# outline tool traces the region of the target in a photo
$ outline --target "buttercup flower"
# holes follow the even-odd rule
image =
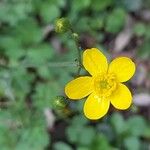
[[[84,51],[83,56],[83,65],[88,72],[89,72],[91,76],[87,76],[79,77],[73,80],[66,85],[65,90],[66,95],[71,99],[77,100],[85,97],[88,96],[88,97],[84,104],[84,113],[86,117],[93,120],[98,119],[104,116],[108,111],[110,104],[110,103],[116,108],[122,110],[129,108],[132,102],[132,97],[131,93],[127,87],[123,83],[131,78],[135,72],[135,65],[132,61],[132,60],[126,57],[119,57],[115,59],[108,65],[107,59],[106,58],[98,49],[94,48],[90,49],[88,49]]]

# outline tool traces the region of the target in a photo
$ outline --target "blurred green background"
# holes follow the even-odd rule
[[[0,150],[150,150],[150,0],[53,0],[1,0],[0,3]],[[117,56],[127,56],[132,58],[137,64],[137,70],[135,76],[127,83],[133,94],[133,104],[131,108],[125,111],[117,111],[111,107],[109,113],[103,118],[97,121],[90,121],[85,118],[82,113],[82,109],[84,101],[73,102],[69,102],[67,108],[62,109],[55,107],[58,99],[58,95],[64,95],[64,87],[66,83],[72,79],[78,68],[74,65],[77,54],[75,43],[68,34],[59,34],[55,33],[54,28],[55,20],[60,17],[66,17],[71,21],[73,28],[80,36],[80,43],[83,50],[87,48],[96,47],[102,49],[110,60]],[[81,74],[86,74],[83,70]]]

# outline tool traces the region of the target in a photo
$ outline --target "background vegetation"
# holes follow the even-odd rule
[[[150,0],[119,0],[121,1],[113,0],[1,0],[0,3],[0,150],[84,150],[150,150],[150,54]],[[136,62],[137,68],[136,75],[128,84],[134,95],[134,103],[131,109],[123,112],[115,110],[112,108],[104,118],[94,122],[88,120],[83,116],[82,111],[83,101],[73,102],[68,102],[68,106],[61,109],[57,107],[58,95],[64,95],[64,87],[67,82],[72,79],[78,68],[74,65],[77,54],[75,43],[68,34],[56,34],[54,30],[54,21],[60,17],[67,17],[71,22],[75,31],[79,33],[82,50],[92,47],[96,47],[102,49],[105,54],[111,59],[117,56],[129,56]]]

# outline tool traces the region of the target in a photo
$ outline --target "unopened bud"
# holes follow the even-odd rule
[[[55,27],[55,31],[58,33],[64,33],[70,30],[71,26],[71,25],[68,19],[66,18],[61,18],[57,20],[56,19]]]
[[[58,96],[54,98],[53,103],[53,108],[56,109],[63,109],[67,106],[67,102],[65,97],[63,96]]]

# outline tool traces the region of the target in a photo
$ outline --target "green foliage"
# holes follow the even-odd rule
[[[70,142],[79,145],[77,144],[82,145],[91,145],[92,142],[94,138],[95,134],[95,132],[93,128],[86,126],[88,127],[83,126],[86,124],[86,120],[84,118],[79,116],[79,118],[74,117],[72,121],[72,125],[68,127],[67,131],[67,135]]]
[[[143,118],[140,116],[135,116],[133,117],[128,119],[127,124],[128,131],[130,131],[130,134],[134,136],[142,136],[147,128],[146,122],[145,122],[144,118]]]
[[[114,1],[112,0],[104,0],[98,1],[100,0],[95,0],[93,1],[92,2],[92,6],[91,4],[92,9],[96,11],[100,11],[104,10],[108,7],[113,5]]]
[[[126,16],[126,12],[122,9],[118,9],[120,8],[113,10],[113,11],[108,17],[107,19],[106,17],[106,31],[112,33],[116,33],[120,31],[123,27],[125,23]]]
[[[79,12],[86,8],[90,6],[91,0],[73,0],[72,5],[73,12],[74,11]]]
[[[138,53],[138,56],[144,59],[148,59],[150,56],[150,49],[149,51],[150,47],[150,43],[148,39],[147,38],[141,46],[140,45],[137,55]]]
[[[127,120],[124,119],[119,113],[115,113],[111,118],[111,122],[113,126],[115,131],[118,135],[118,142],[123,142],[124,146],[127,150],[133,150],[131,149],[139,150],[141,146],[142,147],[145,145],[141,142],[140,141],[139,137],[149,137],[149,127],[147,123],[143,117],[136,115],[131,117]]]
[[[72,148],[67,144],[63,142],[56,142],[58,143],[54,143],[54,150],[72,150]]]
[[[124,142],[125,146],[126,149],[129,150],[134,150],[132,149],[136,150],[140,150],[140,143],[138,138],[136,137],[131,137],[133,136],[126,138]]]
[[[49,142],[48,137],[48,136],[44,130],[40,127],[35,127],[32,129],[24,129],[23,133],[21,133],[21,135],[19,139],[19,143],[16,148],[16,150],[21,150],[19,149],[26,150],[31,149],[36,150],[40,150],[45,148]]]
[[[134,28],[134,32],[137,36],[141,36],[145,35],[147,31],[146,30],[146,26],[144,24],[140,23],[136,24]]]
[[[121,149],[134,150],[143,149],[148,150],[148,143],[146,139],[150,139],[150,128],[145,118],[141,116],[134,115],[125,117],[119,113],[113,113],[105,119],[97,122],[89,121],[85,118],[82,112],[84,100],[77,103],[71,101],[66,104],[62,103],[65,108],[58,112],[53,106],[55,98],[59,95],[64,95],[64,90],[65,84],[73,78],[77,70],[77,64],[75,60],[77,56],[76,46],[70,35],[64,34],[59,35],[54,32],[54,23],[60,17],[65,17],[69,19],[75,32],[81,36],[81,40],[75,33],[73,38],[79,38],[83,49],[91,46],[105,49],[109,47],[108,40],[113,41],[114,39],[123,28],[125,24],[126,16],[131,14],[133,18],[143,6],[142,0],[124,0],[120,1],[110,0],[24,0],[1,0],[0,3],[0,150],[42,150],[51,148],[55,150],[70,150],[74,149],[81,150],[117,150]],[[141,19],[136,18],[133,31],[135,38],[141,39],[142,43],[137,49],[137,57],[140,59],[149,59],[150,55],[150,29],[149,24]],[[51,129],[47,128],[47,119],[44,114],[46,108],[53,110],[57,123],[61,122],[65,124],[64,131],[66,136],[55,141],[56,136],[50,133],[58,130],[55,126]],[[148,2],[143,2],[146,7]],[[83,69],[82,74],[87,74]],[[129,12],[135,12],[134,15]]]
[[[115,129],[117,134],[122,134],[126,129],[126,127],[125,122],[123,118],[120,114],[116,113],[114,113],[111,118],[111,123],[114,128]]]
[[[46,130],[45,126],[42,124],[41,120],[40,120],[36,122],[36,126],[33,124],[31,124],[31,120],[29,119],[33,119],[33,116],[29,116],[29,114],[28,113],[24,114],[18,114],[18,111],[19,109],[14,108],[13,112],[4,111],[0,116],[0,134],[1,136],[0,141],[1,149],[10,149],[21,150],[19,149],[28,150],[26,149],[40,150],[45,148],[49,142],[49,139],[47,133],[45,132]],[[23,107],[22,110],[24,110]],[[26,118],[29,117],[31,118]]]
[[[132,12],[137,11],[142,7],[142,0],[134,0],[132,1],[128,0],[124,0],[123,3],[123,4],[127,10]]]
[[[97,150],[101,149],[106,150],[111,149],[111,147],[109,143],[108,138],[103,134],[101,134],[96,137],[92,148],[95,150]]]
[[[138,137],[141,136],[145,136],[145,131],[149,129],[149,128],[146,122],[142,117],[137,115],[136,117],[136,115],[132,117],[127,120],[126,120],[118,113],[114,113],[112,116],[110,121],[114,128],[116,133],[120,135],[129,135]]]
[[[10,2],[11,1],[6,0],[5,1],[1,1],[0,10],[1,14],[0,12],[0,20],[1,22],[5,22],[13,26],[16,26],[18,22],[19,22],[28,18],[28,14],[32,12],[33,7],[31,2],[30,0],[24,1],[18,1],[18,0]]]
[[[55,6],[57,5],[51,4],[50,0],[49,2],[45,3],[41,3],[42,5],[40,7],[40,15],[42,18],[44,23],[48,23],[53,21],[60,16],[60,11],[59,7]]]
[[[26,46],[33,44],[35,44],[39,43],[42,39],[42,33],[41,28],[38,26],[37,21],[36,23],[34,19],[32,19],[29,18],[25,20],[18,24],[17,28],[15,28],[12,32],[12,36],[15,36],[19,42],[22,42],[20,43]]]

